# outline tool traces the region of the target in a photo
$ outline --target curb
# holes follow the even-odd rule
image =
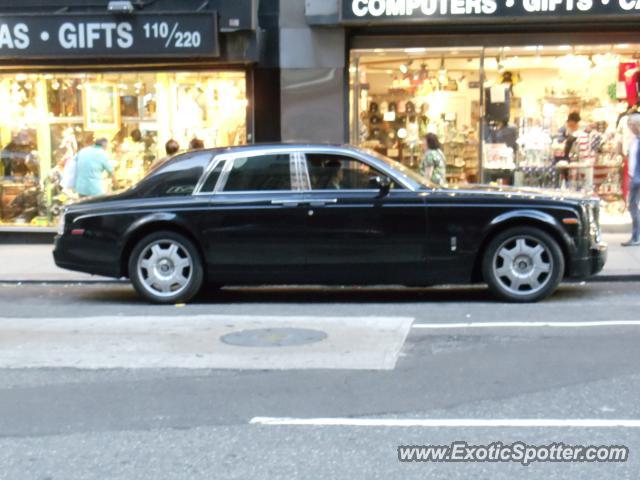
[[[606,274],[602,275],[597,275],[586,280],[588,282],[627,282],[636,282],[640,281],[640,274]]]
[[[6,230],[6,228],[0,230],[0,245],[49,245],[53,246],[56,233],[55,228],[53,231],[40,229],[36,229],[32,231],[21,229]]]
[[[0,285],[45,285],[49,284],[58,285],[81,285],[85,284],[89,285],[98,284],[130,284],[128,280],[115,279],[93,280],[72,280],[74,279],[66,280],[36,280],[32,279],[26,280],[22,280],[0,279]]]
[[[112,285],[117,284],[125,285],[131,282],[127,279],[115,279],[93,280],[34,280],[36,279],[22,280],[0,279],[0,285],[91,285]],[[640,274],[606,274],[602,275],[598,275],[585,279],[567,279],[560,282],[572,284],[584,282],[589,283],[622,282],[640,282]],[[429,286],[424,288],[430,288]]]

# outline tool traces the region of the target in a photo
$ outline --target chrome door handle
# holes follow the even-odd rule
[[[296,200],[272,200],[271,203],[272,205],[276,205],[294,207],[298,206],[300,202]]]
[[[308,202],[310,206],[323,206],[327,204],[335,204],[339,201],[336,199],[316,199],[314,200],[309,200]]]

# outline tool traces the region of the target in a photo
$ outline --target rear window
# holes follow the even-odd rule
[[[290,154],[277,154],[273,155],[263,155],[259,156],[234,159],[232,167],[223,190],[226,192],[231,191],[266,191],[291,190],[290,158]]]
[[[187,153],[176,157],[170,160],[153,171],[135,187],[136,194],[141,197],[153,197],[184,196],[192,194],[198,182],[212,157],[212,153],[199,151]]]

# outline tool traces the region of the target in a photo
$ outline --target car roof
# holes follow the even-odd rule
[[[209,153],[212,159],[218,155],[227,154],[232,154],[246,152],[267,151],[272,149],[276,151],[282,149],[289,150],[293,149],[310,150],[316,149],[320,151],[335,150],[336,152],[357,151],[357,148],[347,144],[343,145],[326,143],[292,143],[283,142],[279,143],[259,143],[234,146],[206,148],[204,149],[182,151],[171,157],[166,158],[158,167],[166,165],[170,163],[175,164],[192,157],[193,154],[198,152]]]
[[[259,143],[208,149],[216,154],[227,153],[234,153],[246,151],[266,150],[275,149],[293,149],[297,148],[304,149],[316,149],[323,150],[327,149],[348,150],[355,150],[354,146],[328,143],[314,143],[292,142],[281,142],[279,143]]]
[[[159,162],[150,172],[158,171],[165,166],[178,164],[191,158],[198,153],[207,153],[211,155],[210,159],[215,159],[218,155],[227,154],[233,154],[245,152],[262,152],[272,150],[276,151],[281,150],[292,150],[299,149],[308,151],[311,150],[343,152],[352,151],[357,151],[358,149],[350,145],[343,145],[324,143],[290,143],[282,142],[280,143],[261,143],[222,147],[217,147],[193,150],[180,151],[172,157],[168,157]]]

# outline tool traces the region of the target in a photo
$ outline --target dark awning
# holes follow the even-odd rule
[[[244,30],[255,30],[257,26],[257,0],[131,0],[134,10],[134,14],[148,13],[195,12],[208,12],[215,11],[219,16],[219,28],[221,32]],[[11,14],[66,13],[72,14],[81,13],[107,13],[109,0],[55,0],[51,1],[43,0],[0,0],[0,14],[5,13]]]

